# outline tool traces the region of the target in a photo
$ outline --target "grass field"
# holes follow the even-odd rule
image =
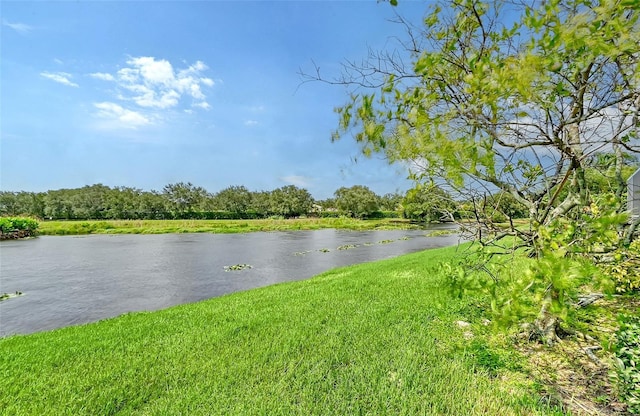
[[[459,299],[450,297],[437,264],[456,256],[456,247],[417,253],[393,259],[338,269],[305,281],[281,284],[154,312],[129,314],[92,324],[0,340],[0,410],[6,415],[107,415],[112,414],[179,415],[541,415],[562,413],[539,404],[534,384],[525,373],[522,357],[513,350],[495,347],[485,335],[481,299],[470,297]],[[470,326],[462,329],[456,321],[470,322]]]
[[[407,220],[395,219],[362,220],[347,218],[304,218],[300,219],[274,219],[252,220],[120,220],[98,221],[40,221],[39,234],[44,235],[114,234],[151,234],[174,233],[237,233],[263,231],[315,230],[330,228],[356,230],[412,229],[418,227]]]

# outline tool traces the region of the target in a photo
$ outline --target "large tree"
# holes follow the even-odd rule
[[[179,217],[198,210],[201,204],[205,201],[208,196],[207,192],[204,188],[196,186],[189,182],[180,182],[173,184],[169,184],[164,187],[162,192],[169,203],[169,205],[174,213]]]
[[[360,185],[356,185],[351,187],[342,187],[335,191],[334,195],[336,207],[346,215],[357,218],[364,218],[379,210],[379,197],[371,190],[368,187]]]
[[[252,200],[252,193],[244,186],[230,186],[218,192],[214,197],[217,204],[224,210],[235,213],[246,213],[251,206]]]
[[[293,185],[289,185],[273,190],[270,195],[270,211],[278,215],[281,215],[287,218],[308,214],[312,207],[314,200],[310,193],[305,189],[297,187]]]
[[[402,202],[404,218],[428,222],[432,222],[444,220],[453,220],[456,209],[456,205],[449,194],[436,185],[431,184],[417,187],[408,191]]]
[[[538,257],[565,256],[568,251],[607,247],[618,242],[616,230],[624,214],[624,154],[640,151],[638,132],[640,109],[640,11],[636,0],[559,0],[510,2],[486,0],[460,0],[434,3],[420,28],[400,16],[397,22],[407,27],[407,36],[394,51],[371,52],[366,61],[346,63],[343,76],[328,81],[354,86],[349,103],[337,109],[341,121],[333,139],[352,134],[365,154],[382,153],[391,161],[405,163],[416,180],[441,184],[455,197],[471,201],[478,226],[473,228],[477,241],[494,243],[509,235]],[[481,207],[488,194],[507,193],[527,209],[530,227],[504,227],[493,222]],[[590,161],[599,153],[609,153],[616,187],[607,195],[590,191],[587,172]],[[562,284],[540,280],[545,301],[540,316],[541,326],[554,327],[555,319],[546,319],[559,299],[563,299]],[[318,71],[309,78],[327,80]]]

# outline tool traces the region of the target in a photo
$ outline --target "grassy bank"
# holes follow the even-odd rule
[[[0,340],[0,409],[7,414],[42,415],[114,414],[327,415],[495,415],[558,414],[538,403],[532,384],[522,372],[522,359],[512,351],[492,348],[486,340],[479,298],[452,299],[448,294],[437,264],[456,255],[455,247],[413,254],[385,261],[334,270],[306,281],[277,285],[151,313],[134,313],[97,323],[26,336],[16,336]],[[472,323],[468,328],[456,324],[460,319]]]
[[[98,221],[42,221],[38,232],[42,235],[116,234],[151,234],[174,233],[236,233],[264,231],[314,230],[331,228],[340,229],[356,230],[407,229],[416,228],[410,221],[399,219],[386,219],[362,220],[347,218],[305,218],[301,219],[274,219],[252,220],[120,220]]]

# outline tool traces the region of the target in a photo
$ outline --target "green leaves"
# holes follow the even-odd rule
[[[628,406],[628,411],[633,414],[640,413],[640,317],[632,315],[623,315],[620,328],[616,335],[617,341],[615,346],[615,350],[617,365],[615,376],[622,391],[622,395],[623,399]]]

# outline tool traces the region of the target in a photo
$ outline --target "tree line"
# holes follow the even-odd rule
[[[149,191],[128,187],[111,187],[101,184],[86,186],[80,188],[51,190],[44,192],[0,191],[0,216],[27,216],[52,220],[151,219],[246,219],[276,217],[290,218],[302,216],[336,217],[343,216],[362,218],[402,217],[422,221],[438,221],[458,214],[459,207],[445,191],[435,186],[417,188],[404,193],[390,193],[380,196],[365,186],[340,187],[331,199],[315,200],[308,190],[290,184],[270,191],[251,191],[243,186],[230,186],[214,194],[187,181],[165,185],[161,191]]]

